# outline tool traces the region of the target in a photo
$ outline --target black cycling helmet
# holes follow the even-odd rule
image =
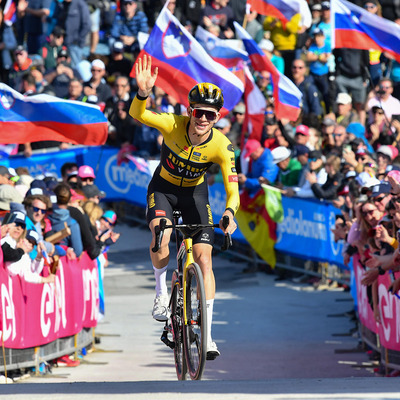
[[[217,86],[211,83],[204,83],[200,83],[194,86],[190,91],[188,97],[189,103],[191,107],[195,104],[202,104],[216,107],[219,111],[223,107],[224,101],[221,89]]]

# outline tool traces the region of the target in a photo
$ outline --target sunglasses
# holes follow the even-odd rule
[[[292,69],[304,69],[304,67],[300,66],[292,66]]]
[[[372,9],[376,8],[376,5],[366,5],[368,4],[364,5],[364,8],[367,9]]]
[[[81,181],[88,182],[93,182],[94,180],[94,178],[88,177],[84,178],[81,178]]]
[[[382,196],[376,197],[374,200],[374,202],[380,202],[387,196],[384,195]]]
[[[214,121],[217,117],[217,112],[211,110],[207,110],[199,108],[192,108],[192,114],[194,117],[199,119],[203,117],[204,116],[206,117],[207,121]]]
[[[46,209],[42,209],[34,206],[32,206],[34,212],[41,212],[39,213],[44,214],[48,211]]]
[[[104,70],[100,69],[91,69],[91,72],[101,72]]]
[[[373,114],[385,115],[384,114],[384,112],[382,111],[374,111]]]
[[[376,209],[375,207],[375,209],[367,210],[362,210],[362,214],[366,216],[367,215],[371,214],[378,209]]]
[[[23,223],[19,222],[15,222],[15,227],[19,227],[23,229],[25,229],[26,225]]]

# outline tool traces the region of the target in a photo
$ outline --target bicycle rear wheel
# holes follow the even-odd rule
[[[186,281],[186,309],[187,323],[184,327],[185,355],[188,369],[191,379],[196,380],[200,380],[204,370],[206,360],[207,328],[206,300],[202,273],[200,267],[195,263],[188,265]]]
[[[183,295],[179,279],[178,270],[174,270],[172,277],[171,304],[171,323],[174,346],[174,358],[176,371],[178,380],[185,380],[186,378],[187,370],[186,361],[183,348],[183,328],[184,322],[182,317],[183,311]]]

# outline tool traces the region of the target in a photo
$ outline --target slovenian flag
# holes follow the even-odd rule
[[[243,42],[246,50],[248,52],[253,68],[257,71],[267,71],[271,74],[275,104],[275,114],[278,119],[286,118],[292,121],[297,121],[301,108],[302,94],[295,84],[287,77],[280,73],[259,47],[247,31],[236,22],[234,22],[236,32]]]
[[[266,100],[264,96],[256,84],[250,72],[249,68],[246,65],[244,69],[245,79],[245,89],[244,96],[246,108],[245,119],[243,126],[243,133],[248,133],[248,139],[254,139],[261,142],[265,116]],[[244,146],[245,139],[243,137],[240,143]]]
[[[201,45],[179,22],[165,6],[158,17],[147,42],[139,55],[140,59],[145,55],[152,57],[152,66],[159,69],[156,85],[175,98],[180,104],[188,105],[187,96],[192,87],[201,82],[210,82],[221,88],[224,96],[224,107],[221,113],[225,114],[232,109],[239,101],[244,91],[243,83],[231,72],[221,64],[213,60]],[[133,77],[135,72],[133,67],[131,74]]]
[[[200,26],[197,27],[197,28],[195,37],[211,57],[214,60],[218,62],[227,68],[236,68],[242,61],[249,61],[248,54],[238,46],[238,40],[226,39],[221,39],[212,34]]]
[[[300,2],[304,1],[306,0],[247,0],[247,5],[251,7],[251,11],[255,11],[262,15],[275,17],[282,21],[283,25],[290,21],[295,14],[300,13]]]
[[[332,48],[353,48],[367,50],[375,49],[389,54],[400,63],[400,25],[371,13],[364,9],[344,0],[331,0],[332,41]]]
[[[0,119],[1,143],[8,144],[22,143],[49,140],[65,142],[74,144],[93,145],[100,145],[105,143],[108,133],[108,126],[107,119],[97,106],[77,101],[71,101],[44,94],[26,97],[3,83],[0,83]]]

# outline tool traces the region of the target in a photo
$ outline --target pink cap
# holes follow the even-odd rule
[[[76,192],[74,189],[70,189],[71,193],[71,201],[85,200],[85,196]]]
[[[244,157],[246,158],[248,157],[255,151],[259,148],[261,147],[261,143],[257,140],[253,139],[248,139],[244,147]]]
[[[298,125],[296,128],[296,133],[303,134],[301,135],[309,136],[309,127],[305,125]]]
[[[81,178],[91,178],[95,179],[96,177],[94,173],[93,168],[87,165],[84,165],[80,167],[79,166],[78,175]]]

